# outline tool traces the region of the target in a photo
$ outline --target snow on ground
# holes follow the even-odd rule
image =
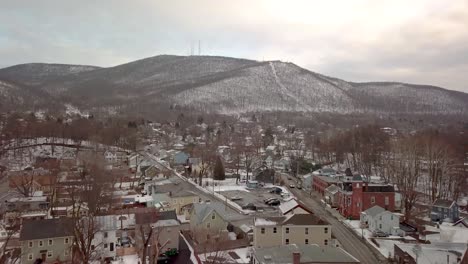
[[[378,250],[384,257],[388,257],[390,253],[392,256],[393,254],[393,244],[394,244],[400,241],[396,240],[376,238],[375,239],[380,246],[378,246],[374,243],[371,240],[372,236],[372,232],[367,229],[361,229],[360,226],[360,220],[343,220],[344,224],[352,228],[354,232],[360,236],[364,236],[368,243],[370,244]]]
[[[117,260],[110,262],[113,264],[136,264],[140,263],[139,258],[136,254],[134,255],[129,255],[125,256],[117,257]]]
[[[225,263],[250,263],[250,253],[252,252],[252,248],[250,247],[246,247],[244,248],[240,248],[229,250],[218,252],[213,252],[200,254],[198,255],[201,261],[204,262],[211,257],[214,257],[223,258]],[[234,258],[228,253],[234,253],[240,258]]]

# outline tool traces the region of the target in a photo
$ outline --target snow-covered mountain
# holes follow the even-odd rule
[[[178,56],[162,55],[108,68],[86,66],[51,64],[26,64],[0,69],[0,102],[13,98],[27,109],[30,102],[27,98],[32,96],[38,102],[72,103],[82,108],[139,106],[157,109],[157,107],[184,106],[202,111],[230,114],[263,111],[358,113],[366,112],[385,113],[401,112],[410,113],[455,114],[468,112],[468,94],[452,91],[437,87],[399,83],[354,83],[326,76],[306,70],[294,64],[277,61],[262,62],[242,59],[208,56]]]

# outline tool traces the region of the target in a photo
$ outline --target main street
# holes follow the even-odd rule
[[[316,215],[321,217],[332,225],[332,233],[341,244],[344,249],[359,260],[364,264],[368,264],[387,263],[386,259],[375,249],[353,231],[348,228],[340,221],[328,211],[324,207],[316,196],[312,192],[312,195],[305,191],[294,188],[290,188],[290,190],[297,198],[301,202],[311,209]],[[286,175],[283,174],[283,178],[287,185],[296,183],[288,180]]]

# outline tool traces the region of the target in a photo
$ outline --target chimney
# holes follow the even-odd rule
[[[293,252],[293,264],[299,264],[301,263],[300,259],[301,257],[300,252]]]

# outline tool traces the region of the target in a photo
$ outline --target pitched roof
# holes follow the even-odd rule
[[[209,215],[214,211],[223,219],[226,221],[225,216],[227,213],[226,209],[222,205],[220,206],[216,203],[205,203],[201,204],[194,204],[192,210],[194,210],[195,214],[197,217],[197,224],[199,224],[203,222],[205,218]]]
[[[328,225],[330,224],[315,215],[309,214],[295,214],[289,216],[283,221],[282,225]]]
[[[71,219],[65,218],[61,218],[57,219],[52,219],[30,220],[23,220],[23,222],[20,234],[20,241],[30,240],[51,238],[62,237],[73,236],[73,223]]]
[[[370,216],[374,217],[381,213],[385,211],[385,209],[377,205],[374,206],[368,209],[363,212],[364,213]]]
[[[433,206],[448,208],[452,207],[452,206],[455,202],[453,201],[441,199],[437,199],[433,204]]]
[[[311,214],[313,214],[313,212],[295,199],[292,199],[288,201],[281,204],[280,204],[279,208],[280,212],[284,215],[288,213],[296,208],[301,208]]]

